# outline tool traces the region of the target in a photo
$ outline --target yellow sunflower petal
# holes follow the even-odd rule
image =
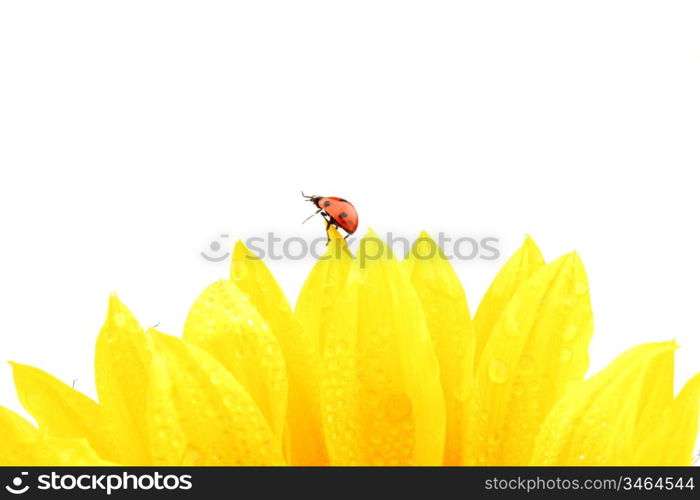
[[[411,280],[420,300],[435,349],[440,369],[440,377],[446,405],[446,435],[444,459],[444,465],[460,465],[464,464],[467,439],[468,412],[471,408],[469,403],[473,385],[473,360],[475,336],[474,329],[463,288],[454,270],[437,245],[426,232],[422,232],[412,249],[407,260],[410,264],[410,272]]]
[[[586,381],[573,385],[554,407],[544,423],[537,439],[531,463],[535,465],[632,465],[645,462],[658,465],[662,457],[673,461],[680,449],[688,465],[697,427],[698,381],[693,381],[677,400],[677,404],[668,401],[667,392],[672,390],[672,379],[653,376],[658,373],[663,374],[673,370],[673,353],[677,346],[674,342],[660,342],[640,345],[624,353],[603,370]],[[680,432],[665,426],[660,434],[652,436],[645,446],[644,441],[649,439],[648,431],[651,418],[658,429],[663,416],[659,409],[672,409],[666,416],[668,425],[677,424],[681,426]],[[684,409],[694,399],[694,413],[680,414],[678,410]],[[658,442],[660,437],[672,437],[670,441]]]
[[[475,410],[472,417],[475,424],[470,428],[472,439],[471,453],[476,453],[476,464],[493,465],[518,465],[529,463],[535,437],[543,420],[570,381],[581,380],[588,366],[588,346],[592,333],[592,316],[586,273],[576,252],[564,256],[538,270],[516,292],[494,327],[482,354],[476,373]]]
[[[4,407],[0,406],[0,435],[3,437],[0,440],[0,466],[30,465],[35,460],[30,449],[33,442],[38,439],[38,430],[22,417],[14,412]]]
[[[113,295],[110,299],[107,317],[97,340],[95,356],[95,373],[98,398],[104,413],[105,423],[114,441],[119,462],[131,465],[149,465],[151,461],[145,418],[148,381],[147,365],[150,361],[145,344],[145,334],[130,311]]]
[[[491,334],[493,328],[506,306],[520,286],[536,271],[545,264],[544,260],[539,249],[532,238],[528,236],[522,246],[505,264],[495,278],[482,299],[474,318],[476,333],[475,362],[477,367],[483,350]]]
[[[266,265],[251,252],[242,242],[238,242],[234,250],[231,271],[231,277],[235,284],[245,293],[274,333],[282,350],[285,360],[288,378],[287,434],[285,439],[288,459],[292,465],[323,465],[328,462],[320,422],[319,391],[319,357],[314,350],[312,342],[297,320],[285,296]]]
[[[55,437],[74,438],[86,438],[94,449],[102,456],[110,460],[115,460],[111,441],[103,430],[101,410],[97,403],[44,371],[30,366],[17,363],[11,363],[18,397],[25,408],[36,420],[40,427]]]
[[[4,439],[0,440],[0,444],[9,440],[23,441],[30,440],[36,437],[38,431],[33,425],[16,413],[4,407],[0,406],[0,430],[2,430],[1,434]]]
[[[46,436],[19,415],[4,407],[0,407],[0,452],[0,466],[48,466],[113,465],[100,458],[84,439],[69,439]]]
[[[322,404],[325,434],[332,464],[352,464],[440,465],[443,458],[445,426],[445,410],[439,376],[439,368],[420,303],[407,275],[382,241],[371,231],[361,242],[359,254],[349,274],[346,285],[336,305],[336,320],[326,326],[329,330],[324,353],[324,371],[322,381]]]
[[[344,239],[332,225],[328,231],[330,242],[325,253],[315,265],[305,282],[297,301],[295,312],[297,318],[304,327],[312,342],[314,350],[320,354],[324,351],[326,331],[325,325],[334,320],[332,308],[334,301],[342,291],[352,262],[352,256]]]
[[[634,465],[662,466],[686,466],[692,464],[695,441],[698,434],[698,421],[700,402],[700,374],[697,374],[687,382],[683,389],[670,406],[665,409],[657,426],[642,443],[634,456]],[[647,436],[642,431],[641,436]]]
[[[158,465],[284,465],[281,442],[275,437],[266,420],[251,397],[229,371],[207,352],[184,340],[154,331],[149,329],[148,335],[155,349],[150,371],[152,383],[149,388],[147,421],[150,440],[154,445],[153,452],[154,459]]]
[[[278,341],[248,298],[232,281],[222,280],[211,285],[197,298],[190,311],[184,329],[184,338],[207,351],[223,364],[245,388],[258,405],[276,435],[281,439],[283,435],[287,403],[287,375],[284,361]]]
[[[29,464],[25,463],[20,465],[51,466],[113,466],[117,464],[107,461],[101,458],[90,445],[86,439],[64,438],[44,436],[37,443],[30,447],[32,455],[32,463]]]

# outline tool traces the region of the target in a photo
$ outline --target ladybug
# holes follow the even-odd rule
[[[342,229],[347,233],[345,237],[346,238],[355,232],[358,226],[358,215],[354,206],[348,201],[342,198],[337,197],[315,196],[308,196],[301,192],[302,196],[314,204],[319,209],[304,221],[305,222],[315,215],[320,213],[327,223],[326,230],[332,225]]]

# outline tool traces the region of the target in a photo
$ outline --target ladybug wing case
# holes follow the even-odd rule
[[[338,224],[342,229],[351,234],[355,232],[357,228],[359,220],[356,209],[351,203],[343,199],[334,197],[321,200],[320,207],[330,215]],[[326,200],[331,202],[326,206]]]

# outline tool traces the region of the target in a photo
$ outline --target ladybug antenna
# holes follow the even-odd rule
[[[308,200],[313,200],[314,198],[314,196],[311,196],[305,195],[303,191],[301,191],[302,196]]]
[[[314,216],[318,214],[323,210],[321,209],[318,210],[304,220],[302,223],[303,224],[313,217]]]

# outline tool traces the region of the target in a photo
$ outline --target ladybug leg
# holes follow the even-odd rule
[[[321,212],[322,210],[323,209],[319,209],[310,216],[302,222],[302,224],[306,224],[304,223],[306,222],[314,216]]]
[[[329,219],[326,220],[327,224],[326,226],[327,242],[327,246],[329,245],[330,241],[330,239],[329,230],[332,224],[331,220]]]

